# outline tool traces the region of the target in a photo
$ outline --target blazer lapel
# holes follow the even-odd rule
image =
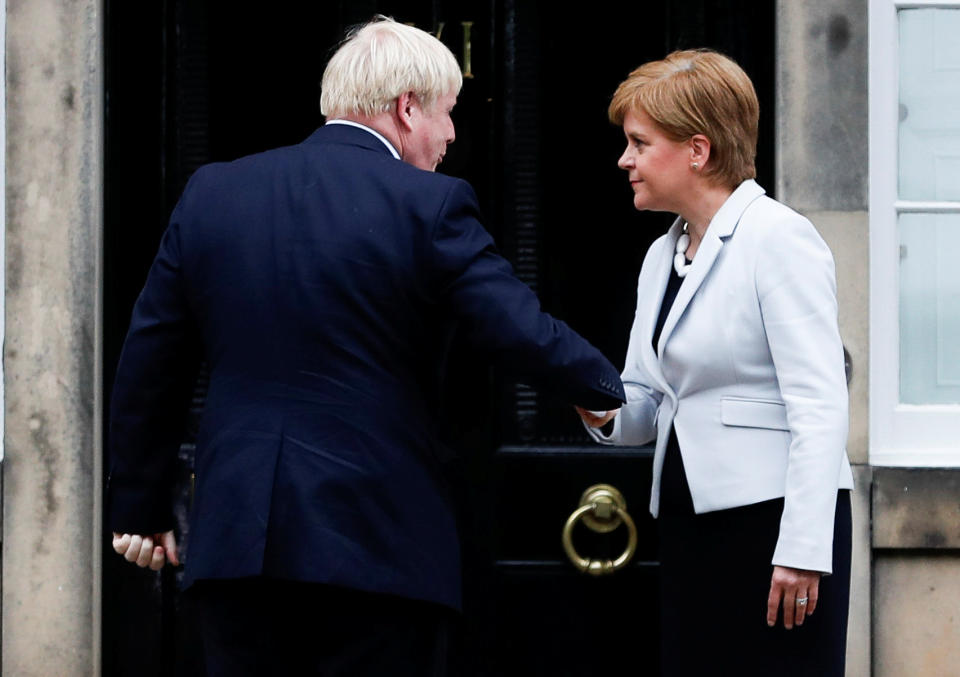
[[[692,265],[682,283],[664,324],[658,343],[658,353],[660,357],[664,354],[664,346],[693,297],[712,266],[722,246],[722,241],[708,230],[700,244]]]
[[[712,268],[726,240],[733,234],[742,215],[750,203],[766,193],[754,180],[747,180],[742,183],[725,202],[714,216],[702,240],[686,277],[681,285],[664,325],[658,344],[658,355],[662,357],[666,343],[704,280]],[[673,231],[679,221],[671,229],[671,241],[674,247],[679,235],[679,228],[675,235]]]

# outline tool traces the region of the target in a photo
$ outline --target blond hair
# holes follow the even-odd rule
[[[373,116],[388,110],[393,102],[404,92],[414,92],[424,107],[431,108],[438,98],[450,92],[458,93],[462,85],[462,74],[454,56],[446,46],[428,33],[414,27],[398,23],[386,16],[378,16],[374,20],[351,31],[327,65],[322,78],[320,104],[322,113],[330,119],[353,115]]]
[[[753,84],[745,72],[730,58],[709,49],[675,51],[662,60],[646,63],[636,69],[618,86],[608,110],[610,121],[621,126],[628,112],[643,111],[673,141],[684,141],[700,133],[711,141],[710,159],[703,174],[728,187],[735,187],[744,180],[756,177],[755,162],[758,128],[759,106]]]

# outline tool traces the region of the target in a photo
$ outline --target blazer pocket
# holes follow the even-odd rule
[[[784,403],[776,400],[765,400],[729,397],[722,397],[721,402],[721,423],[728,426],[760,428],[789,431]]]

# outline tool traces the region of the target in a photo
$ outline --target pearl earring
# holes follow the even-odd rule
[[[699,163],[695,162],[694,161],[691,165],[691,168],[694,170],[698,170],[699,168]]]

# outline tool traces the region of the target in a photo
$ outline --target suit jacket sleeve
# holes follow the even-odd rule
[[[109,432],[110,470],[108,481],[108,521],[110,530],[131,533],[155,533],[171,529],[174,524],[171,495],[175,478],[177,453],[182,439],[190,390],[196,375],[200,351],[198,333],[186,302],[180,264],[180,219],[188,188],[173,214],[132,315],[131,324],[121,354],[111,400]]]
[[[434,225],[431,249],[433,279],[430,284],[457,319],[464,324],[474,345],[490,353],[498,363],[521,379],[537,383],[570,402],[592,409],[616,408],[624,399],[623,388],[616,369],[599,351],[562,322],[541,311],[538,299],[530,288],[514,276],[510,264],[496,252],[492,239],[480,224],[477,203],[472,188],[464,181],[455,181],[447,194]]]
[[[796,214],[767,230],[756,272],[756,282],[764,328],[783,400],[791,434],[785,492],[785,503],[773,564],[829,573],[832,569],[832,548],[836,494],[845,451],[848,428],[848,398],[843,360],[843,348],[838,328],[835,274],[832,255],[809,221]]]

